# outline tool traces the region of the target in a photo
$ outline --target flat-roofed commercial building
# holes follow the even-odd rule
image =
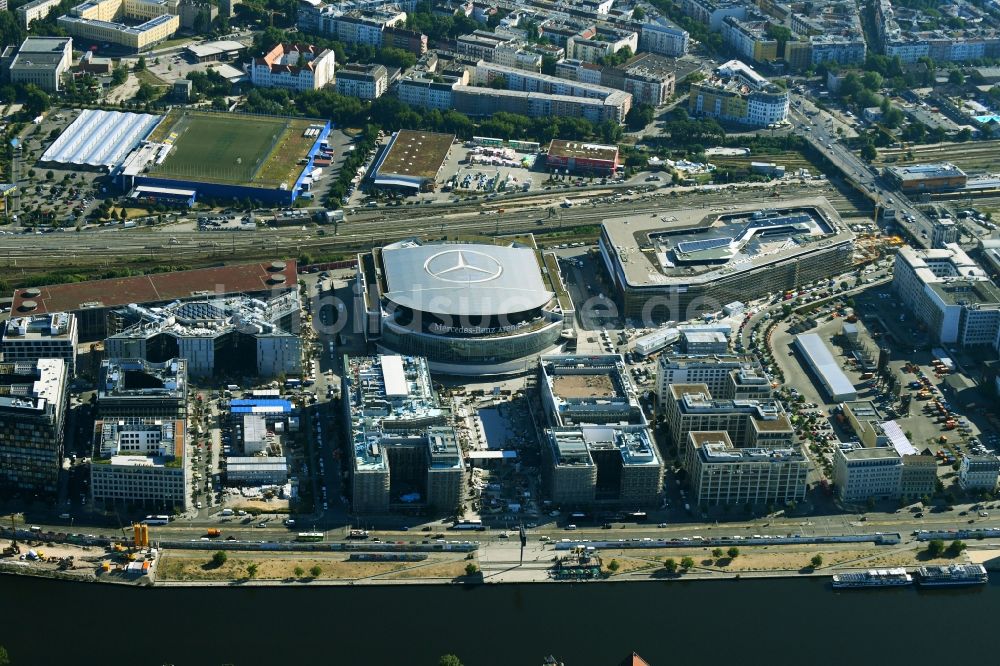
[[[672,210],[661,215],[610,219],[603,221],[598,246],[619,300],[619,309],[625,317],[636,319],[646,326],[665,321],[683,321],[704,312],[717,312],[727,303],[754,299],[839,274],[851,267],[855,237],[824,198],[788,200],[775,209],[761,209],[759,204],[734,204],[724,213],[706,212],[704,208]]]
[[[835,359],[826,343],[817,333],[800,334],[795,337],[795,347],[801,354],[802,358],[811,370],[823,389],[826,395],[833,402],[841,402],[857,400],[857,391],[853,384],[843,371]]]
[[[461,449],[454,428],[448,426],[450,412],[438,402],[426,359],[411,356],[383,355],[375,357],[345,357],[342,393],[345,412],[346,435],[351,463],[349,467],[352,509],[356,513],[386,512],[393,508],[419,507],[434,513],[450,512],[461,506],[464,495],[464,466]]]
[[[779,448],[735,448],[726,431],[690,432],[685,467],[696,504],[700,506],[715,505],[776,504],[802,500],[805,495],[808,471],[808,461],[799,447],[792,446]]]
[[[883,416],[871,400],[855,400],[843,403],[841,407],[849,425],[862,444],[867,447],[884,446],[888,444],[888,439],[882,429]]]
[[[99,420],[95,423],[93,456],[90,468],[91,497],[94,503],[106,506],[138,504],[185,511],[188,507],[190,477],[185,452],[185,419],[130,418]]]
[[[261,456],[239,457],[233,456],[226,459],[226,484],[237,486],[272,486],[285,484],[288,478],[288,470],[287,461],[284,456]]]
[[[436,180],[455,140],[456,135],[408,130],[400,130],[395,133],[372,167],[371,183],[377,188],[400,189],[413,193],[420,191],[429,191],[435,189]]]
[[[54,493],[57,489],[63,450],[67,381],[66,365],[62,359],[41,359],[36,361],[24,361],[0,364],[0,484],[9,490]]]
[[[967,455],[962,458],[959,470],[959,483],[966,492],[992,492],[996,489],[998,478],[1000,474],[1000,459],[995,455]]]
[[[80,341],[103,340],[109,333],[108,320],[114,310],[131,305],[164,305],[180,300],[216,298],[232,295],[271,297],[297,288],[298,280],[295,260],[274,260],[183,271],[51,285],[19,289],[14,292],[11,312],[14,317],[56,312],[74,313],[78,323],[78,334]]]
[[[62,90],[62,78],[64,73],[68,71],[72,63],[73,39],[61,37],[27,37],[19,47],[9,66],[8,72],[11,83],[20,84],[33,84],[42,90],[49,92],[57,92]]]
[[[886,167],[885,173],[889,181],[903,192],[907,194],[926,192],[935,192],[960,189],[965,187],[967,182],[967,176],[961,169],[951,163],[936,163]]]
[[[165,307],[153,309],[132,305],[118,313],[124,329],[106,338],[104,351],[109,359],[142,359],[161,363],[174,358],[186,359],[188,373],[194,376],[208,376],[215,375],[269,377],[300,374],[302,370],[301,340],[298,334],[298,320],[301,304],[297,290],[286,292],[266,301],[244,297],[178,302]]]
[[[644,425],[646,421],[638,400],[638,393],[629,378],[627,369],[621,354],[595,356],[583,355],[545,355],[540,358],[539,366],[541,376],[540,387],[543,403],[550,424],[557,427],[584,424],[620,424],[624,423]]]
[[[51,313],[32,316],[14,317],[7,321],[2,340],[3,360],[7,362],[16,361],[33,361],[43,358],[56,358],[63,359],[67,366],[68,377],[73,377],[76,373],[76,358],[78,338],[75,315],[67,313]]]
[[[562,506],[583,507],[598,505],[611,505],[629,508],[655,505],[658,499],[662,482],[663,464],[649,431],[645,426],[606,426],[587,425],[574,428],[555,428],[547,430],[543,450],[543,457],[546,461],[543,473],[552,501]]]
[[[620,167],[618,145],[606,145],[577,141],[554,139],[550,144],[546,158],[546,167],[550,169],[562,170],[576,174],[613,174]]]
[[[100,417],[106,420],[115,418],[144,417],[164,419],[186,419],[188,391],[186,361],[178,358],[161,363],[146,362],[140,359],[107,359],[102,362],[97,392],[97,406]]]
[[[878,447],[872,448],[842,444],[834,453],[834,482],[841,501],[849,502],[862,502],[871,499],[892,499],[900,496],[903,463],[902,458],[892,447]]]
[[[757,357],[746,355],[723,355],[701,356],[669,355],[663,354],[657,360],[657,371],[656,394],[660,405],[667,399],[670,386],[674,384],[705,384],[712,396],[722,399],[767,399],[772,397],[771,381]]]
[[[730,400],[713,398],[705,384],[676,384],[669,387],[668,398],[662,408],[669,441],[677,446],[681,461],[686,459],[690,432],[723,431],[728,433],[733,444],[740,448],[789,448],[794,442],[794,430],[786,413],[778,400]]]
[[[982,268],[972,260],[958,244],[948,244],[945,248],[921,250],[906,246],[900,248],[894,263],[893,286],[903,304],[913,312],[917,320],[925,324],[934,341],[944,344],[956,344],[962,347],[994,346],[1000,329],[1000,291]]]

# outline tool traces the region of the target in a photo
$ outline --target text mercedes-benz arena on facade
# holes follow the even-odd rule
[[[522,372],[533,365],[539,354],[555,349],[563,339],[564,326],[571,326],[570,306],[555,261],[548,262],[542,253],[528,244],[491,245],[470,243],[422,244],[408,239],[358,257],[358,312],[365,312],[366,335],[383,351],[427,357],[432,370],[454,374],[500,374]]]

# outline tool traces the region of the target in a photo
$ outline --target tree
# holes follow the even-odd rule
[[[295,576],[298,578],[300,578],[304,575],[305,571],[301,566],[296,566],[293,571]]]
[[[667,558],[664,562],[664,568],[667,572],[671,574],[675,573],[678,567],[677,562],[672,558]]]
[[[967,549],[967,545],[963,541],[959,540],[955,540],[948,546],[947,550],[948,554],[953,557],[957,556]]]
[[[11,662],[7,651],[5,647],[0,646],[0,666],[9,666]]]
[[[626,116],[625,121],[629,129],[633,131],[638,131],[643,129],[651,123],[652,123],[655,116],[655,111],[652,105],[644,103],[633,106]]]
[[[472,562],[468,562],[465,568],[465,572],[467,576],[473,576],[478,572],[478,568],[476,564]]]
[[[439,659],[438,666],[464,666],[460,660],[456,655],[450,654],[445,654]]]
[[[873,161],[877,156],[877,150],[872,142],[866,142],[862,147],[860,153],[861,157],[865,160],[869,162]]]
[[[226,563],[228,556],[226,552],[220,550],[213,554],[212,559],[212,564],[216,567],[220,567]]]
[[[248,564],[246,569],[247,573],[247,577],[251,579],[256,577],[258,570],[258,565],[255,563]]]
[[[549,75],[555,75],[557,62],[558,62],[553,56],[543,56],[541,66],[541,73]]]
[[[934,539],[929,542],[926,550],[927,554],[931,557],[939,557],[944,551],[945,547],[943,541],[939,539]]]
[[[717,547],[712,550],[712,556],[717,559],[721,558],[725,552],[720,548]]]
[[[320,565],[315,565],[308,570],[310,574],[313,578],[317,578],[322,574],[322,569]]]
[[[134,71],[139,72],[146,70],[146,61],[144,56],[140,56],[136,62],[134,66]]]
[[[632,18],[638,21],[643,21],[646,16],[645,10],[640,6],[635,6],[633,10]]]
[[[209,11],[204,9],[199,11],[193,22],[193,31],[200,34],[208,32],[211,22]]]
[[[120,64],[112,70],[112,85],[117,86],[123,84],[127,80],[128,74],[127,68]]]
[[[949,72],[948,79],[948,83],[959,86],[964,85],[965,81],[965,76],[959,69],[954,69]]]
[[[727,554],[729,558],[734,559],[738,557],[740,553],[739,547],[733,546],[727,550]]]
[[[816,554],[811,558],[810,563],[813,569],[817,568],[821,566],[823,562],[823,558],[821,554]]]
[[[681,559],[680,565],[682,569],[687,570],[694,566],[694,560],[690,556],[686,556]]]
[[[36,116],[41,114],[50,108],[50,100],[49,95],[33,84],[27,84],[26,89],[24,107],[30,116]]]
[[[612,559],[608,565],[608,570],[613,573],[618,571],[620,567],[619,563],[616,559]]]

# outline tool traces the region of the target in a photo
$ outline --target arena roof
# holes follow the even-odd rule
[[[161,120],[162,116],[87,109],[83,111],[70,126],[66,128],[41,157],[40,162],[106,168],[110,170],[119,165],[130,152],[144,139]]]
[[[416,311],[458,316],[483,316],[508,314],[543,307],[554,295],[545,289],[535,251],[529,248],[475,244],[440,244],[420,245],[410,241],[385,247],[382,254],[387,286],[387,298],[400,305]]]
[[[202,269],[35,287],[16,290],[13,297],[12,313],[39,314],[47,312],[70,312],[93,307],[118,307],[134,303],[138,304],[164,302],[201,296],[260,292],[281,288],[294,288],[297,283],[296,260],[241,264]]]

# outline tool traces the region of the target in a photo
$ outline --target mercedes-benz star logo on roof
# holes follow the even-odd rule
[[[485,253],[469,249],[459,250],[455,249],[443,251],[433,255],[424,262],[424,270],[433,277],[444,281],[465,284],[487,282],[497,278],[503,273],[503,267],[495,258]]]

